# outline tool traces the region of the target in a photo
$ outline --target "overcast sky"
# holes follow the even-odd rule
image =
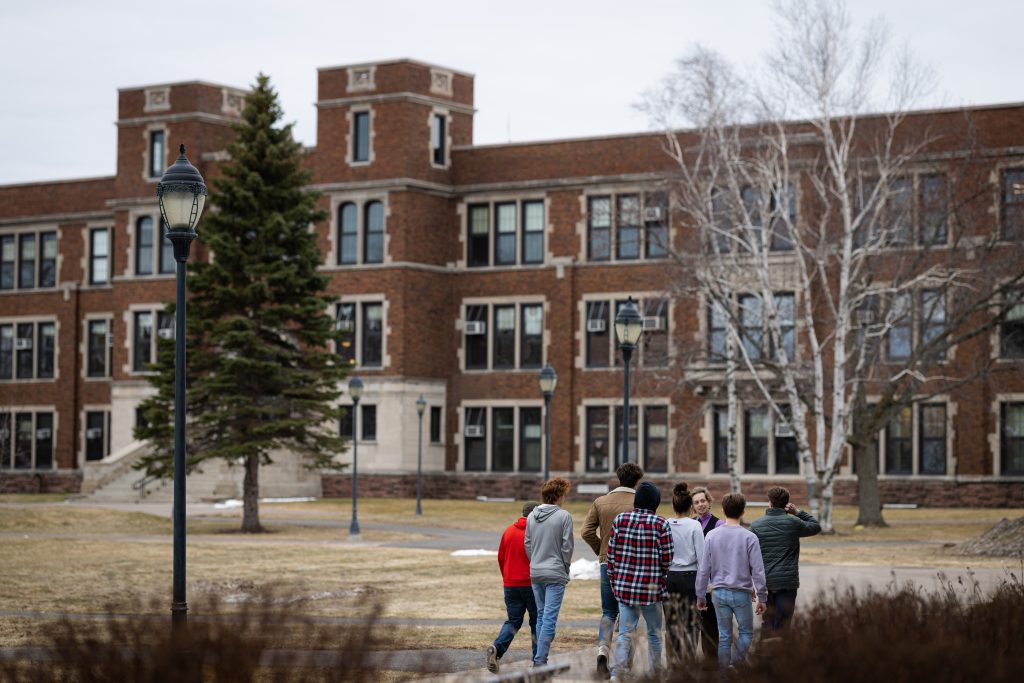
[[[475,144],[648,131],[647,119],[633,108],[644,90],[656,84],[688,48],[699,41],[741,64],[753,64],[774,39],[767,0],[520,0],[498,3],[485,0],[243,0],[125,0],[7,0],[0,9],[0,184],[114,174],[118,88],[192,79],[246,88],[259,70],[269,74],[300,142],[314,146],[317,67],[410,57],[475,74]],[[884,14],[896,42],[907,42],[918,57],[936,70],[939,85],[927,106],[1024,101],[1024,80],[1019,67],[1024,4],[1021,0],[851,0],[851,13],[857,23]]]

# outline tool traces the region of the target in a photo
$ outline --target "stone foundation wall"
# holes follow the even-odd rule
[[[23,473],[11,472],[0,473],[0,493],[77,493],[81,490],[82,476],[80,471],[73,472],[27,472]]]

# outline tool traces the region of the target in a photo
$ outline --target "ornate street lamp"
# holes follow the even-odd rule
[[[643,320],[636,304],[630,296],[628,300],[619,311],[615,319],[615,333],[623,357],[624,367],[623,420],[623,431],[622,444],[623,462],[630,462],[629,441],[629,425],[630,419],[629,396],[629,382],[630,362],[634,351],[643,332]]]
[[[545,401],[545,447],[543,480],[547,481],[549,477],[550,445],[550,409],[551,399],[557,383],[557,374],[550,364],[546,364],[540,372],[538,376],[539,386]]]
[[[427,402],[421,394],[415,403],[418,416],[418,453],[417,472],[416,491],[417,495],[416,512],[416,516],[422,516],[421,498],[422,496],[422,430],[423,417]]]
[[[352,442],[353,456],[352,479],[352,520],[350,526],[350,536],[356,536],[360,534],[360,530],[357,517],[357,444],[358,440],[357,423],[358,404],[363,391],[363,384],[358,376],[354,376],[349,380],[348,390],[353,402],[353,410],[351,422],[352,426]]]
[[[201,175],[185,156],[185,148],[182,143],[179,156],[173,165],[166,169],[157,187],[160,212],[167,231],[166,237],[172,241],[176,268],[175,383],[173,479],[173,532],[172,621],[177,625],[183,625],[187,619],[185,538],[186,530],[185,499],[186,489],[185,469],[186,457],[185,431],[186,405],[185,363],[186,359],[186,271],[191,242],[197,237],[196,226],[204,207],[207,194],[207,188]]]

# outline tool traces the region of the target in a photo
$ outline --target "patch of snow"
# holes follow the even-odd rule
[[[290,498],[263,498],[258,502],[265,503],[284,503],[307,502],[317,500],[312,497],[294,497]],[[231,509],[243,507],[243,501],[235,499],[229,499],[222,502],[213,504],[214,509]]]
[[[575,580],[600,580],[600,565],[598,560],[590,560],[582,558],[571,563],[570,568],[570,579]]]
[[[451,553],[451,556],[460,557],[496,556],[498,551],[494,551],[482,549],[465,549],[463,550],[457,550]]]

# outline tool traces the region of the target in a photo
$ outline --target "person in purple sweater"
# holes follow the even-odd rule
[[[709,584],[713,586],[712,601],[717,614],[719,633],[718,662],[722,668],[742,662],[746,656],[753,638],[753,623],[754,611],[751,605],[751,591],[755,591],[757,599],[756,614],[764,613],[767,596],[765,573],[758,538],[739,524],[745,509],[745,500],[741,493],[730,493],[723,498],[722,507],[727,519],[725,524],[709,532],[705,539],[703,557],[699,564],[695,588],[698,610],[707,610],[706,590]],[[738,631],[735,656],[732,656],[732,626],[734,616]]]

